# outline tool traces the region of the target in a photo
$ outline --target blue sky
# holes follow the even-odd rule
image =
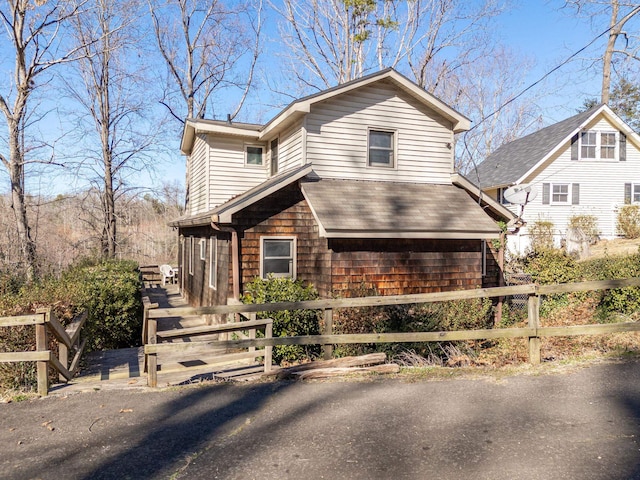
[[[560,0],[515,0],[513,9],[497,18],[498,27],[496,33],[503,43],[517,54],[526,56],[534,62],[535,66],[528,74],[525,86],[532,84],[575,52],[582,48],[606,28],[609,19],[602,17],[593,22],[586,18],[578,18],[571,8],[561,8],[564,2]],[[549,124],[573,115],[587,97],[599,97],[600,85],[599,71],[594,68],[584,71],[588,60],[602,55],[606,38],[603,37],[573,61],[554,73],[531,92],[538,97],[538,102],[542,110],[543,122]],[[184,182],[184,169],[185,159],[177,150],[182,128],[175,121],[173,130],[175,151],[157,163],[157,170],[153,176],[144,173],[135,182],[150,186],[167,180]],[[270,92],[258,90],[245,105],[242,120],[267,122],[277,110],[259,102],[274,101]],[[262,71],[258,78],[269,75],[269,68],[273,68],[269,58],[279,46],[277,30],[272,23],[264,29],[271,38],[265,44],[265,50],[261,63]],[[0,191],[5,190],[6,175],[3,171],[0,175]],[[63,191],[71,182],[57,181],[59,190]],[[245,112],[263,112],[262,118],[253,118]],[[35,183],[30,187],[48,195],[49,191],[42,190]],[[277,19],[272,12],[267,18],[270,23]],[[282,103],[288,103],[289,99],[284,99]],[[3,124],[1,134],[5,132]]]

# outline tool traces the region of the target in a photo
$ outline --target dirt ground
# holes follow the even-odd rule
[[[625,255],[638,253],[640,246],[640,239],[616,239],[612,240],[600,240],[597,244],[590,246],[590,253],[589,258],[600,258],[609,255]]]

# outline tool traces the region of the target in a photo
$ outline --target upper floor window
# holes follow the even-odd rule
[[[263,147],[258,145],[245,145],[245,165],[262,166],[263,164]]]
[[[622,144],[624,139],[620,137],[618,132],[603,132],[590,130],[581,132],[578,137],[574,142],[572,153],[572,160],[613,160],[617,159],[624,160],[624,153],[619,150],[619,144]],[[576,147],[579,141],[579,148]]]
[[[376,130],[370,129],[368,137],[368,165],[370,166],[395,167],[395,132],[391,131]]]

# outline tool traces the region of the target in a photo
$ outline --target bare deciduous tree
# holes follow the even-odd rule
[[[104,257],[112,258],[116,257],[118,217],[116,211],[116,201],[125,183],[125,171],[144,169],[149,161],[148,153],[154,138],[145,119],[148,105],[141,94],[148,83],[142,75],[145,66],[133,52],[140,39],[136,37],[136,21],[140,15],[140,3],[133,1],[91,0],[86,11],[76,17],[74,32],[78,47],[85,55],[75,64],[78,75],[78,82],[68,76],[65,82],[78,107],[77,112],[83,159],[80,164],[80,174],[86,176],[101,194],[101,212],[102,220],[100,229],[101,253]]]
[[[74,60],[78,55],[78,50],[74,48],[65,48],[60,33],[72,18],[76,16],[81,4],[60,0],[9,0],[0,7],[0,20],[7,35],[0,44],[0,48],[14,58],[14,68],[8,82],[0,84],[0,109],[6,121],[8,152],[0,152],[0,160],[8,172],[11,186],[11,205],[15,216],[20,249],[21,263],[29,281],[35,277],[37,264],[36,245],[31,235],[26,203],[24,185],[25,165],[28,161],[24,139],[27,126],[27,111],[33,91],[40,87],[40,80],[51,67]]]
[[[168,86],[162,103],[167,107],[174,118],[181,122],[186,118],[201,118],[207,115],[213,119],[219,114],[214,107],[215,102],[221,100],[221,93],[231,91],[236,104],[234,110],[230,115],[231,119],[237,116],[253,82],[256,63],[260,52],[260,36],[262,25],[262,0],[255,5],[248,3],[226,3],[222,0],[147,0],[157,44],[168,71]]]
[[[388,0],[381,2],[373,0],[284,0],[278,11],[283,19],[280,32],[289,53],[290,71],[302,85],[320,90],[360,77],[368,72],[389,67],[411,71],[416,83],[434,93],[445,77],[462,65],[480,57],[482,52],[491,47],[485,35],[492,19],[503,10],[501,3],[494,0],[485,0],[478,2],[466,2],[454,0],[436,0],[410,1]]]
[[[602,62],[602,76],[601,103],[609,103],[610,97],[612,70],[614,63],[614,56],[618,55],[627,60],[640,60],[640,37],[634,32],[625,31],[625,27],[640,11],[640,6],[635,3],[621,2],[617,0],[567,0],[565,4],[575,8],[578,13],[588,18],[593,22],[601,16],[609,16],[609,28],[607,32],[607,41],[604,53],[601,58]],[[625,45],[618,49],[617,44],[620,37],[624,38]]]

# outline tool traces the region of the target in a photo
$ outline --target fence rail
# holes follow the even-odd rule
[[[249,339],[215,340],[197,343],[215,348],[230,348],[269,347],[283,345],[323,345],[325,359],[331,356],[333,345],[342,344],[387,343],[409,343],[510,338],[528,338],[529,361],[534,364],[540,364],[540,337],[588,335],[621,332],[640,331],[640,323],[632,322],[556,327],[544,327],[540,325],[540,298],[545,295],[588,291],[605,290],[640,286],[640,278],[623,279],[550,285],[538,285],[534,284],[411,295],[320,300],[263,304],[225,305],[194,308],[190,307],[148,310],[149,319],[190,315],[231,314],[242,312],[272,312],[303,309],[320,310],[324,312],[324,331],[322,335]],[[396,333],[332,334],[334,309],[347,308],[425,303],[482,298],[508,297],[513,295],[526,295],[528,324],[522,328],[501,328],[478,330]],[[145,354],[154,355],[171,350],[170,344],[145,344]]]
[[[79,363],[86,344],[86,339],[80,342],[81,329],[87,318],[86,312],[77,315],[66,328],[60,322],[51,308],[38,310],[36,314],[15,316],[0,317],[0,327],[35,326],[36,351],[16,352],[0,352],[0,363],[31,362],[37,362],[37,391],[42,396],[48,395],[49,379],[49,367],[54,368],[58,373],[61,381],[71,380],[79,368]],[[57,356],[49,348],[48,336],[50,332],[57,340],[58,352]],[[72,350],[76,350],[73,358],[69,364],[69,356]]]

